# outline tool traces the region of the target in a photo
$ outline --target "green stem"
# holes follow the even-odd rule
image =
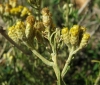
[[[45,58],[34,49],[31,51],[40,59],[47,65],[49,66],[53,66],[53,62],[50,61]]]
[[[70,51],[68,59],[67,59],[64,67],[61,74],[62,78],[64,77],[70,67],[69,65],[71,61],[72,60],[74,47],[72,47],[72,49]]]
[[[100,77],[100,67],[99,69],[99,73],[95,81],[94,85],[99,85]],[[100,66],[100,63],[99,64]]]
[[[73,46],[72,49],[70,51],[68,59],[67,59],[64,67],[61,74],[62,80],[63,78],[69,69],[70,67],[70,65],[69,65],[73,57],[73,55],[77,53],[80,49],[81,48],[77,48],[75,51],[74,48]]]
[[[57,85],[66,85],[62,79],[61,77],[61,73],[57,62],[57,55],[53,53],[52,55],[52,59],[54,63],[53,66],[54,71],[56,75],[57,81]]]
[[[56,54],[53,53],[52,55],[52,59],[54,63],[53,66],[53,68],[57,78],[57,85],[61,85],[61,81],[60,72],[59,66],[58,68],[57,58]]]

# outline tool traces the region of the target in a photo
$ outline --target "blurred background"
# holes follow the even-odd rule
[[[82,50],[75,55],[73,60],[71,63],[71,67],[64,79],[67,84],[68,85],[94,85],[94,83],[96,80],[100,72],[100,0],[41,0],[41,10],[43,7],[47,7],[50,9],[54,23],[57,27],[61,28],[66,27],[66,26],[70,28],[71,27],[75,24],[81,25],[87,28],[87,32],[89,32],[91,36],[91,38],[88,45]],[[14,47],[1,35],[0,36],[0,85],[56,85],[56,78],[54,74],[53,70],[51,67],[47,66],[40,60],[34,55],[30,56],[28,56],[19,51],[18,49]],[[26,0],[18,0],[18,5],[22,5],[28,7],[32,10],[33,14],[35,14],[35,11]],[[67,55],[62,51],[67,49],[65,48],[63,48],[63,49],[59,51],[65,54],[64,57],[59,57],[60,61],[59,62],[61,68],[63,67]],[[5,30],[7,27],[7,21],[5,22],[0,16],[0,26],[3,26]],[[0,4],[8,3],[8,0],[0,0]],[[100,81],[99,84],[97,85],[100,85]],[[41,51],[42,53],[42,48]]]

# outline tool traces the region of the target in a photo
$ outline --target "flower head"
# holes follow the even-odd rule
[[[62,29],[61,32],[62,35],[68,33],[68,28],[66,27]]]
[[[79,33],[79,26],[78,25],[74,25],[70,30],[70,34],[73,36],[77,36]]]
[[[15,26],[11,26],[13,27],[9,27],[8,30],[8,34],[11,39],[17,43],[21,42],[20,41],[18,37],[18,34],[16,32]]]
[[[78,45],[79,39],[79,34],[80,30],[78,25],[74,25],[70,30],[69,32],[70,36],[70,43],[73,45]]]
[[[18,43],[25,38],[25,26],[23,22],[19,21],[13,26],[8,28],[8,34],[14,41]]]
[[[14,15],[20,15],[21,12],[23,8],[23,6],[17,6],[19,7],[15,7],[10,10],[10,13]]]
[[[18,21],[15,26],[16,32],[18,34],[18,38],[21,40],[23,40],[25,37],[25,26],[23,22],[22,21]]]
[[[41,14],[42,12],[42,19],[43,23],[46,28],[50,27],[52,25],[52,21],[51,14],[48,8],[43,8]]]
[[[41,12],[43,16],[44,15],[48,15],[51,16],[51,14],[48,8],[46,7],[44,8],[43,8]]]
[[[70,38],[69,33],[68,27],[64,27],[61,31],[62,37],[63,40],[66,45],[68,46],[69,42],[70,39],[68,38]]]
[[[29,15],[26,19],[26,24],[28,24],[32,27],[34,25],[35,21],[35,17],[33,15]]]
[[[84,33],[82,39],[80,43],[80,48],[82,48],[86,46],[88,42],[88,41],[90,38],[90,34],[86,33]]]
[[[23,17],[27,15],[31,15],[31,14],[30,10],[26,7],[24,7],[22,11],[20,16]]]

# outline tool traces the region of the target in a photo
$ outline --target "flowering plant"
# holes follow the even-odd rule
[[[40,9],[40,5],[34,6],[35,1],[29,0],[28,1],[32,6],[32,7],[37,9],[38,10],[38,15],[36,16],[32,14],[30,10],[26,7],[22,6],[17,6],[16,3],[17,3],[16,0],[10,0],[9,0],[9,4],[5,5],[4,6],[8,6],[4,8],[3,10],[3,5],[0,5],[0,13],[2,17],[6,17],[4,16],[11,18],[12,20],[14,16],[15,17],[18,19],[15,21],[13,21],[13,24],[8,26],[8,37],[11,38],[19,47],[22,43],[23,44],[32,51],[33,55],[34,54],[40,59],[47,65],[52,67],[54,70],[57,80],[57,85],[66,85],[63,79],[67,72],[70,68],[70,64],[73,58],[74,58],[73,55],[77,53],[80,50],[85,47],[88,43],[90,36],[86,31],[86,28],[82,26],[78,25],[74,25],[70,28],[67,27],[59,28],[56,26],[55,27],[52,17],[52,13],[51,15],[50,11],[48,7],[41,8],[43,9],[41,11]],[[64,47],[64,45],[66,45],[68,49],[69,54],[67,58],[66,56],[66,61],[64,66],[63,69],[60,69],[58,61],[59,58],[58,57],[60,53],[59,54],[58,50]],[[46,50],[50,53],[47,55],[51,57],[50,58],[49,60],[44,57],[39,51],[39,50],[43,44],[44,48],[45,46],[45,50]],[[12,1],[15,3],[13,5],[11,2]],[[40,2],[42,0],[38,0],[40,4]],[[23,53],[23,50],[19,48]],[[41,14],[40,15],[40,10],[41,12]],[[2,12],[5,11],[4,13]],[[10,41],[12,42],[11,39]],[[15,43],[14,45],[16,46]],[[1,28],[0,30],[2,30]]]

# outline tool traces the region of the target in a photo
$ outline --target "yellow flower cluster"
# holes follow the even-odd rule
[[[5,4],[0,4],[0,14],[2,15],[11,16],[11,15],[19,17],[25,17],[32,14],[31,13],[31,12],[28,8],[21,5],[17,6],[17,0],[9,0],[9,2]]]
[[[87,33],[86,32],[86,28],[78,25],[74,25],[72,28],[71,27],[69,31],[68,28],[63,28],[61,31],[62,36],[63,40],[66,45],[74,46],[75,48],[78,47],[81,49],[82,48],[87,45],[88,41],[90,37],[91,36]]]
[[[31,15],[31,11],[26,7],[24,7],[22,11],[20,16],[23,17],[27,15]]]
[[[27,8],[22,9],[24,8],[21,6],[17,7],[19,8],[14,8],[18,11],[16,12],[15,12],[13,7],[12,12],[13,13],[17,14],[17,12],[21,12],[23,17],[25,15],[28,13],[29,13],[29,14],[26,19],[25,22],[19,21],[13,26],[9,28],[8,33],[8,34],[14,41],[19,43],[21,41],[26,42],[24,43],[31,47],[33,47],[34,37],[39,41],[42,41],[44,36],[46,38],[47,38],[48,40],[53,31],[56,31],[52,28],[54,28],[51,16],[51,14],[48,8],[43,8],[42,11],[42,21],[35,20],[37,19],[32,15],[31,14]],[[61,35],[64,42],[68,47],[74,47],[76,49],[78,46],[80,49],[87,45],[88,41],[90,37],[91,36],[87,33],[86,32],[86,28],[78,25],[74,25],[74,26],[70,28],[70,30],[66,27],[61,30]]]
[[[19,21],[16,22],[16,24],[8,28],[8,33],[9,37],[13,38],[11,39],[18,43],[22,41],[23,42],[29,46],[29,47],[33,47],[34,37],[38,38],[36,39],[40,41],[42,39],[40,39],[42,36],[42,32],[44,28],[43,23],[40,21],[36,21],[34,16],[33,15],[29,15],[26,19],[26,21],[25,22]]]
[[[2,4],[0,4],[0,14],[2,15],[6,15],[6,16],[10,15],[10,11],[14,6],[15,8],[17,4],[17,0],[9,0],[8,3]]]
[[[26,16],[31,15],[31,11],[26,7],[22,6],[17,6],[19,7],[15,7],[10,10],[10,13],[13,15],[20,15],[18,16],[22,17]]]
[[[23,22],[19,21],[15,24],[15,25],[8,28],[8,34],[14,41],[18,43],[24,39],[25,37],[25,26]]]
[[[16,15],[20,14],[23,8],[23,6],[17,6],[19,7],[15,7],[10,10],[10,13],[14,15]]]

